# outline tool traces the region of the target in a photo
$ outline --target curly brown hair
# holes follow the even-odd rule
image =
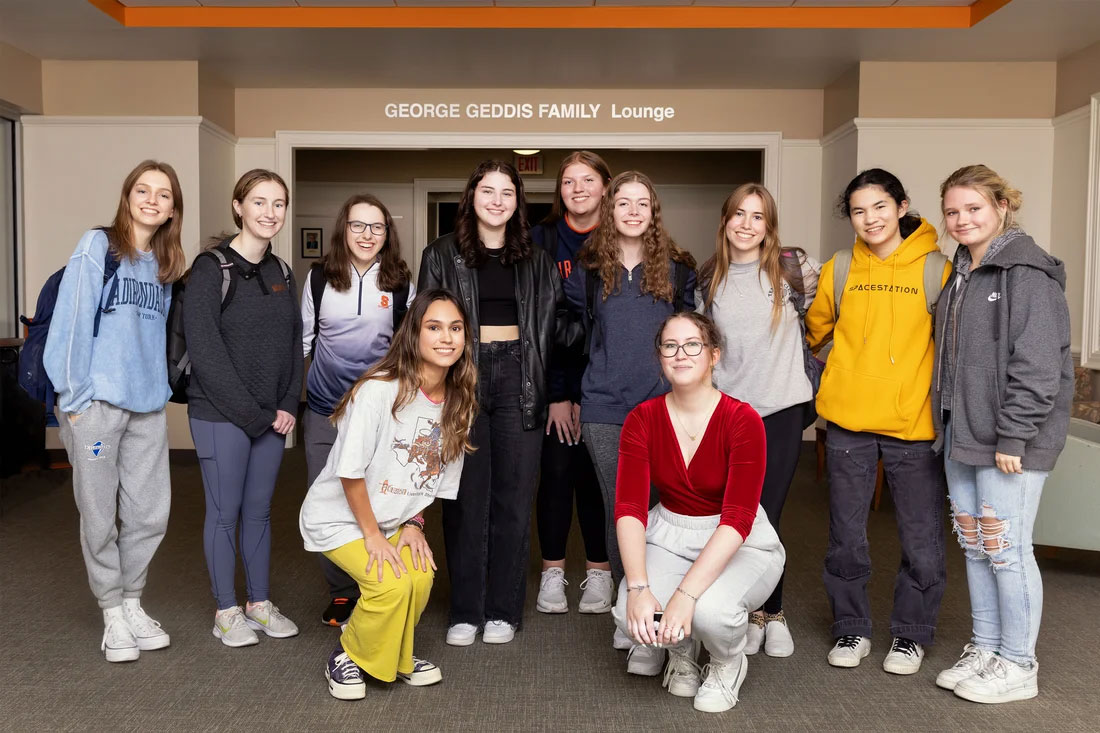
[[[670,259],[693,269],[697,263],[691,254],[677,245],[663,225],[660,204],[652,182],[643,172],[627,171],[616,176],[606,188],[601,206],[600,222],[578,254],[578,261],[586,268],[597,272],[603,284],[603,300],[621,289],[619,234],[615,227],[613,202],[620,188],[627,183],[639,183],[646,187],[650,196],[652,216],[650,225],[643,235],[643,273],[640,292],[651,294],[654,298],[672,302],[675,296],[674,287],[670,278]]]

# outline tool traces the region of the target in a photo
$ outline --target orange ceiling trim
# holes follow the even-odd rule
[[[780,28],[799,29],[920,28],[925,29],[968,28],[1011,0],[979,0],[975,6],[844,7],[840,8],[808,7],[755,8],[751,7],[655,6],[634,7],[602,6],[556,8],[548,7],[285,7],[147,7],[125,6],[115,0],[88,0],[127,27],[256,28],[435,28],[470,29],[479,28],[524,29],[560,28],[567,29],[649,29]]]

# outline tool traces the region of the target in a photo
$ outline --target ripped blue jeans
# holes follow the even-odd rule
[[[965,553],[973,630],[972,642],[981,649],[998,653],[1007,660],[1027,667],[1034,661],[1036,642],[1040,625],[1043,597],[1042,579],[1033,552],[1032,535],[1043,486],[1049,472],[1027,469],[1021,474],[1005,474],[994,466],[972,466],[946,458],[945,466],[955,533]],[[950,455],[951,425],[946,426],[946,455]]]

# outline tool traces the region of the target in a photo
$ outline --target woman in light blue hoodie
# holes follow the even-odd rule
[[[169,635],[141,609],[140,598],[150,561],[166,531],[170,500],[167,429],[164,409],[169,397],[165,342],[171,284],[182,276],[186,264],[180,241],[183,200],[177,175],[169,164],[146,160],[125,178],[116,215],[110,226],[91,229],[83,235],[63,274],[43,356],[44,366],[58,396],[60,434],[73,468],[74,497],[80,514],[80,537],[90,585],[103,612],[105,628],[101,648],[109,662],[134,661],[140,652],[168,647]]]

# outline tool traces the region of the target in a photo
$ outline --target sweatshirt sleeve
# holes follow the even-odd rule
[[[642,523],[643,527],[648,524],[648,506],[651,484],[649,423],[644,408],[635,408],[626,418],[621,432],[615,496],[614,517],[616,521],[624,517],[633,517]]]
[[[193,264],[187,286],[184,313],[184,331],[194,376],[198,378],[202,391],[225,417],[252,437],[260,436],[275,421],[276,413],[275,406],[264,408],[251,395],[232,363],[221,332],[221,292],[222,274],[212,257],[199,255]],[[297,349],[292,349],[301,364],[301,356]]]
[[[833,268],[835,259],[830,259],[821,267],[815,289],[815,295],[806,315],[807,338],[811,349],[815,354],[831,339],[835,324],[834,317]]]
[[[1012,456],[1024,457],[1026,443],[1035,436],[1053,408],[1060,386],[1062,358],[1070,343],[1070,332],[1068,307],[1064,294],[1056,282],[1039,270],[1027,268],[1018,277],[1008,276],[1016,282],[1009,284],[1009,353],[1004,398],[997,416],[997,452]]]
[[[745,403],[741,403],[730,420],[728,440],[728,455],[726,487],[723,500],[720,523],[732,527],[745,539],[751,531],[760,501],[766,463],[766,439],[763,423],[757,412]]]
[[[301,398],[303,373],[304,369],[304,356],[292,347],[290,351],[291,355],[291,374],[286,392],[281,396],[278,402],[278,409],[282,410],[296,416]],[[303,322],[298,318],[294,318],[294,335],[292,345],[303,341]],[[289,273],[290,281],[288,285],[290,293],[297,292],[295,279],[292,269]]]
[[[311,283],[314,273],[312,269],[307,273],[307,279],[302,293],[301,306],[302,338],[301,338],[303,358],[309,357],[313,347],[314,331],[315,307],[312,294]]]
[[[83,235],[67,265],[60,284],[43,354],[43,365],[57,394],[57,404],[62,413],[81,414],[90,406],[93,397],[94,387],[91,374],[94,317],[99,307],[103,286],[103,265],[108,245],[106,234],[98,230],[91,230]]]

